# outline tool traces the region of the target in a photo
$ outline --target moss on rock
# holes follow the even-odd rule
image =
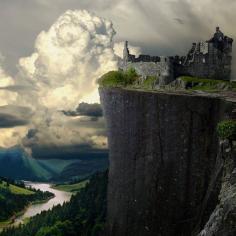
[[[234,120],[226,120],[221,122],[220,122],[217,127],[217,132],[220,138],[223,139],[236,140],[236,121]]]

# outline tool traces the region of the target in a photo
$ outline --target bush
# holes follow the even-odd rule
[[[156,84],[157,84],[158,80],[159,79],[155,76],[148,76],[144,81],[142,87],[148,89],[154,89]]]
[[[138,76],[134,68],[130,67],[132,68],[129,68],[125,73],[124,71],[124,75],[126,82],[127,85],[132,84],[134,83]]]
[[[232,120],[225,120],[227,121],[223,121],[218,124],[217,128],[217,132],[220,138],[223,139],[236,140],[236,121]]]
[[[131,85],[137,80],[138,76],[135,70],[136,69],[130,68],[126,71],[111,71],[102,76],[98,81],[98,83],[100,86],[107,87],[124,87],[128,85]]]

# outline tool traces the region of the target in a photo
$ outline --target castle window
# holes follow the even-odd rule
[[[206,63],[206,59],[204,57],[202,60],[203,63]]]

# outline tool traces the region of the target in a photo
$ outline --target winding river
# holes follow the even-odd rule
[[[15,219],[14,224],[16,226],[24,222],[25,219],[36,215],[42,212],[42,211],[46,211],[52,209],[52,207],[60,204],[61,206],[64,202],[68,202],[70,199],[72,195],[72,193],[56,190],[52,188],[51,184],[45,183],[39,183],[29,182],[25,182],[25,185],[29,187],[30,186],[33,188],[38,189],[42,191],[48,191],[54,193],[55,197],[51,199],[47,202],[46,203],[42,203],[30,205],[24,213],[24,214],[20,216]]]

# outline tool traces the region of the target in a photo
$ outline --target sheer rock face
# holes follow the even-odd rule
[[[224,170],[222,180],[222,184],[221,191],[219,197],[220,201],[216,208],[211,215],[209,220],[202,231],[198,236],[236,236],[236,143],[231,144],[228,142],[221,142],[221,150],[220,154],[219,154],[224,162]]]
[[[110,165],[108,191],[108,197],[107,236],[149,236],[156,235],[167,236],[190,235],[193,231],[198,232],[204,225],[217,204],[218,195],[220,191],[222,171],[219,171],[218,150],[218,142],[216,132],[216,125],[224,117],[229,106],[221,99],[183,94],[156,93],[106,88],[100,88],[100,94],[107,122],[110,154]]]

